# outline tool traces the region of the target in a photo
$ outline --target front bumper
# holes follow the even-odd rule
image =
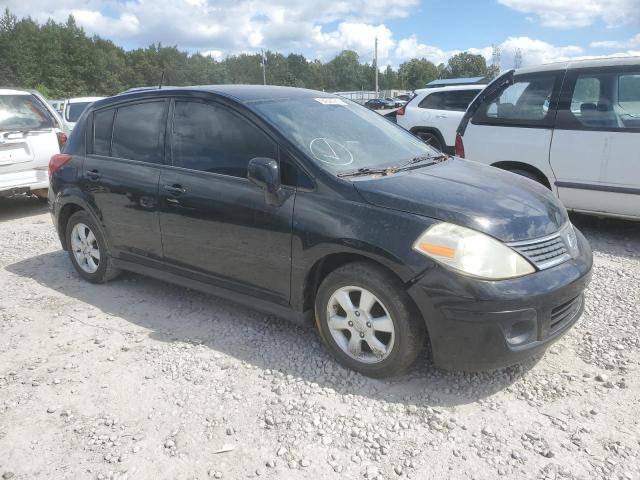
[[[438,366],[446,369],[471,371],[490,370],[516,364],[544,350],[567,331],[580,317],[584,308],[584,292],[591,277],[592,261],[591,249],[582,234],[577,232],[580,253],[578,257],[551,268],[515,279],[498,281],[481,280],[462,275],[440,267],[429,270],[407,290],[423,315],[428,330],[434,363]]]

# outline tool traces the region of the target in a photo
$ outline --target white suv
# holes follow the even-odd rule
[[[468,85],[438,87],[415,90],[416,95],[404,107],[399,109],[396,114],[397,124],[418,136],[427,143],[441,151],[453,153],[457,128],[469,104],[484,87],[484,85]]]
[[[42,198],[46,198],[48,186],[48,164],[52,155],[60,152],[61,145],[66,141],[66,135],[60,130],[61,119],[51,111],[42,98],[28,91],[9,89],[0,89],[0,197],[20,193],[32,193]]]
[[[65,100],[62,106],[62,115],[69,129],[72,130],[81,115],[87,106],[96,101],[103,99],[104,97],[78,97]]]
[[[459,128],[456,143],[457,155],[524,175],[544,185],[558,195],[567,209],[598,215],[640,219],[640,58],[628,57],[565,62],[507,72],[492,82],[470,106]]]

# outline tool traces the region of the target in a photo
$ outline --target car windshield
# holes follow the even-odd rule
[[[88,105],[93,102],[79,102],[77,103],[69,103],[66,112],[66,120],[72,122],[76,122],[79,118]]]
[[[353,102],[334,97],[315,98],[303,98],[261,101],[254,103],[255,108],[295,144],[325,169],[335,174],[353,171],[365,168],[370,169],[384,168],[398,165],[417,157],[439,155],[439,153],[408,132],[388,121],[380,115]]]
[[[10,94],[12,95],[0,95],[0,130],[31,130],[49,128],[53,127],[53,121],[49,113],[45,108],[36,98],[31,95]]]

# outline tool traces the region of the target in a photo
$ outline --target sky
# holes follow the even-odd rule
[[[462,51],[482,54],[491,62],[493,46],[499,46],[501,68],[512,68],[516,50],[521,52],[523,66],[575,58],[616,55],[640,55],[640,0],[106,0],[0,0],[0,7],[6,7],[19,16],[29,16],[42,22],[50,18],[64,22],[70,13],[87,33],[100,35],[127,49],[142,47],[158,42],[192,52],[199,52],[219,59],[232,54],[257,52],[262,49],[287,53],[293,52],[326,61],[345,49],[357,50],[363,62],[371,62],[374,50],[374,38],[378,38],[379,65],[396,67],[410,58],[426,58],[437,64]]]

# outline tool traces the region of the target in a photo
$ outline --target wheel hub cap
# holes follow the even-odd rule
[[[393,322],[386,308],[378,298],[371,292],[361,287],[348,286],[336,290],[330,298],[327,308],[327,316],[329,329],[333,338],[342,351],[357,361],[365,363],[378,363],[386,359],[392,350],[395,339],[395,331]]]

